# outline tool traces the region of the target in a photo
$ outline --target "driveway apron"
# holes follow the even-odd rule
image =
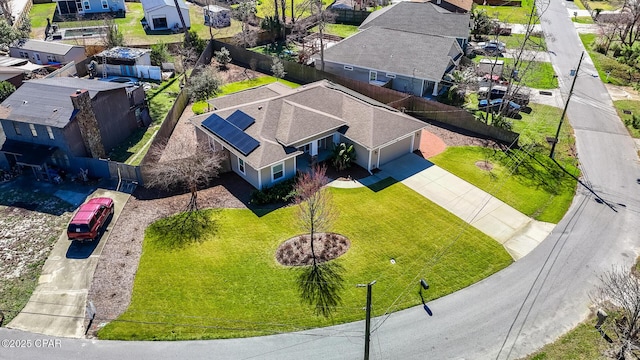
[[[523,214],[484,191],[463,180],[415,154],[411,153],[403,156],[382,166],[376,176],[382,179],[389,176],[394,178],[431,201],[437,204],[503,245],[516,261],[526,255],[548,236],[555,226],[554,224],[536,221]]]

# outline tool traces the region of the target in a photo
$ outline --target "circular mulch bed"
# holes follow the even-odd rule
[[[475,164],[476,166],[482,170],[489,171],[490,171],[493,169],[493,165],[492,163],[488,161],[483,160],[481,161],[477,161]]]
[[[313,259],[311,249],[310,235],[299,235],[286,241],[279,246],[276,252],[276,258],[279,263],[286,266],[298,266],[313,265]],[[316,256],[316,261],[320,263],[335,259],[344,254],[349,249],[350,245],[349,239],[342,235],[334,233],[318,233],[314,235],[314,249]]]

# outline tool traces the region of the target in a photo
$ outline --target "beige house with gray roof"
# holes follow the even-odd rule
[[[226,152],[227,166],[259,190],[295,175],[297,171],[309,168],[311,161],[322,161],[328,159],[334,145],[343,142],[354,145],[357,156],[356,163],[369,171],[418,148],[424,123],[390,107],[328,81],[321,81],[294,89],[290,89],[278,83],[251,89],[212,100],[211,104],[217,109],[213,112],[193,117],[190,121],[196,126],[198,141],[209,141],[216,148]]]
[[[30,39],[23,39],[17,41],[9,47],[9,56],[16,58],[22,58],[27,59],[36,64],[41,65],[63,65],[73,61],[78,63],[85,59],[85,49],[83,46],[66,44],[57,42],[53,42]]]

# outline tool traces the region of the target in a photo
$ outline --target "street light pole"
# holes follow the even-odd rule
[[[364,360],[369,360],[369,354],[370,332],[370,324],[371,310],[372,290],[372,286],[377,282],[375,280],[367,284],[358,284],[357,287],[367,287],[366,315],[365,324],[365,341],[364,356]]]
[[[558,141],[559,134],[564,118],[566,114],[570,99],[572,95],[573,91],[578,75],[579,70],[584,56],[584,52],[582,52],[577,68],[574,74],[574,76],[570,90],[562,113],[556,133],[553,142],[549,157],[553,159],[556,145]]]

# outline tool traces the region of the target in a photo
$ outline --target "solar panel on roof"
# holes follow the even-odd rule
[[[255,139],[221,117],[216,114],[212,114],[201,123],[203,127],[219,137],[246,156],[261,144]]]
[[[256,122],[254,118],[245,113],[240,110],[236,110],[236,111],[227,117],[226,122],[227,121],[240,129],[244,131],[251,125]]]

